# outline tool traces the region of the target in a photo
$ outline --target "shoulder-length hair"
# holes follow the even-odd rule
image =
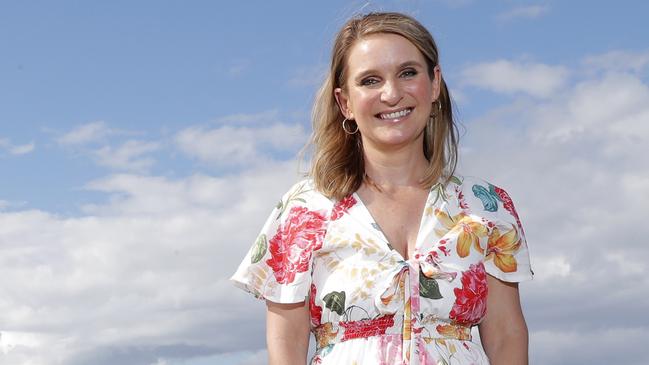
[[[365,173],[362,141],[359,133],[349,135],[341,128],[344,118],[335,99],[334,90],[338,88],[345,88],[347,60],[350,50],[355,42],[369,35],[380,33],[389,33],[399,35],[407,39],[417,47],[426,60],[428,75],[432,81],[434,74],[434,69],[439,63],[438,49],[433,38],[426,28],[412,17],[403,14],[390,12],[368,14],[350,19],[341,29],[335,39],[332,51],[330,68],[326,78],[316,96],[312,113],[313,133],[310,141],[314,148],[310,174],[314,182],[315,188],[327,197],[339,200],[358,190],[365,178]],[[445,82],[442,77],[439,100],[434,103],[432,114],[424,130],[423,152],[429,163],[421,183],[424,188],[429,189],[442,178],[448,181],[454,172],[457,164],[458,134],[456,125],[453,119],[450,96]]]

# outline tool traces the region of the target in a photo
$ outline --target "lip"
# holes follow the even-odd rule
[[[376,114],[375,115],[376,118],[383,121],[399,121],[408,117],[414,111],[414,107],[404,107],[400,108],[387,110],[382,111]],[[388,114],[405,111],[403,110],[410,110],[410,112],[403,116],[402,116],[395,118],[381,118],[381,114],[382,115]]]

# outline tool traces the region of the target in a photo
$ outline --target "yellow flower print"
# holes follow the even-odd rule
[[[333,326],[331,322],[327,322],[315,328],[314,332],[317,343],[318,348],[322,348],[334,343],[339,330],[334,331]]]
[[[511,229],[503,234],[502,235],[497,227],[494,228],[489,236],[486,260],[494,259],[494,265],[504,272],[515,272],[517,269],[517,263],[514,257],[514,255],[518,250],[521,244],[520,237],[517,230],[513,224]]]
[[[467,215],[462,212],[453,217],[448,214],[440,209],[436,208],[434,212],[437,220],[441,224],[442,228],[435,228],[436,233],[440,238],[447,234],[457,223],[460,220]]]
[[[480,244],[480,238],[488,236],[488,231],[484,224],[475,220],[463,212],[451,217],[446,212],[436,209],[435,214],[438,221],[443,225],[443,229],[435,229],[436,233],[441,237],[449,233],[457,234],[458,238],[457,237],[456,251],[461,258],[468,256],[472,245],[479,253],[485,253]]]
[[[439,334],[447,338],[463,340],[470,340],[471,338],[470,328],[469,327],[451,324],[446,324],[444,325],[439,325],[435,328]],[[451,352],[455,352],[454,346],[451,350]]]

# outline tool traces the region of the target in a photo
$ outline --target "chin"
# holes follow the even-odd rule
[[[401,146],[409,144],[419,144],[424,143],[418,139],[416,135],[412,134],[405,135],[401,134],[393,135],[385,135],[375,141],[382,145],[391,146]]]

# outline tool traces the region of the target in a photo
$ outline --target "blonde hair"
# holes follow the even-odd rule
[[[434,69],[439,63],[437,46],[428,30],[415,19],[404,14],[389,12],[368,14],[352,18],[344,25],[335,38],[329,72],[316,96],[312,113],[313,129],[311,140],[313,155],[310,174],[313,179],[316,189],[329,198],[339,200],[358,190],[365,178],[364,162],[362,141],[359,133],[348,134],[342,129],[343,116],[336,102],[333,90],[345,87],[347,58],[351,48],[355,42],[371,34],[388,33],[399,35],[407,39],[415,45],[425,58],[430,79],[434,78]],[[439,101],[441,108],[435,101],[432,112],[434,116],[429,119],[424,131],[423,152],[429,163],[421,183],[424,188],[429,189],[443,177],[448,181],[454,172],[457,164],[458,132],[452,116],[452,105],[447,87],[442,77]]]

